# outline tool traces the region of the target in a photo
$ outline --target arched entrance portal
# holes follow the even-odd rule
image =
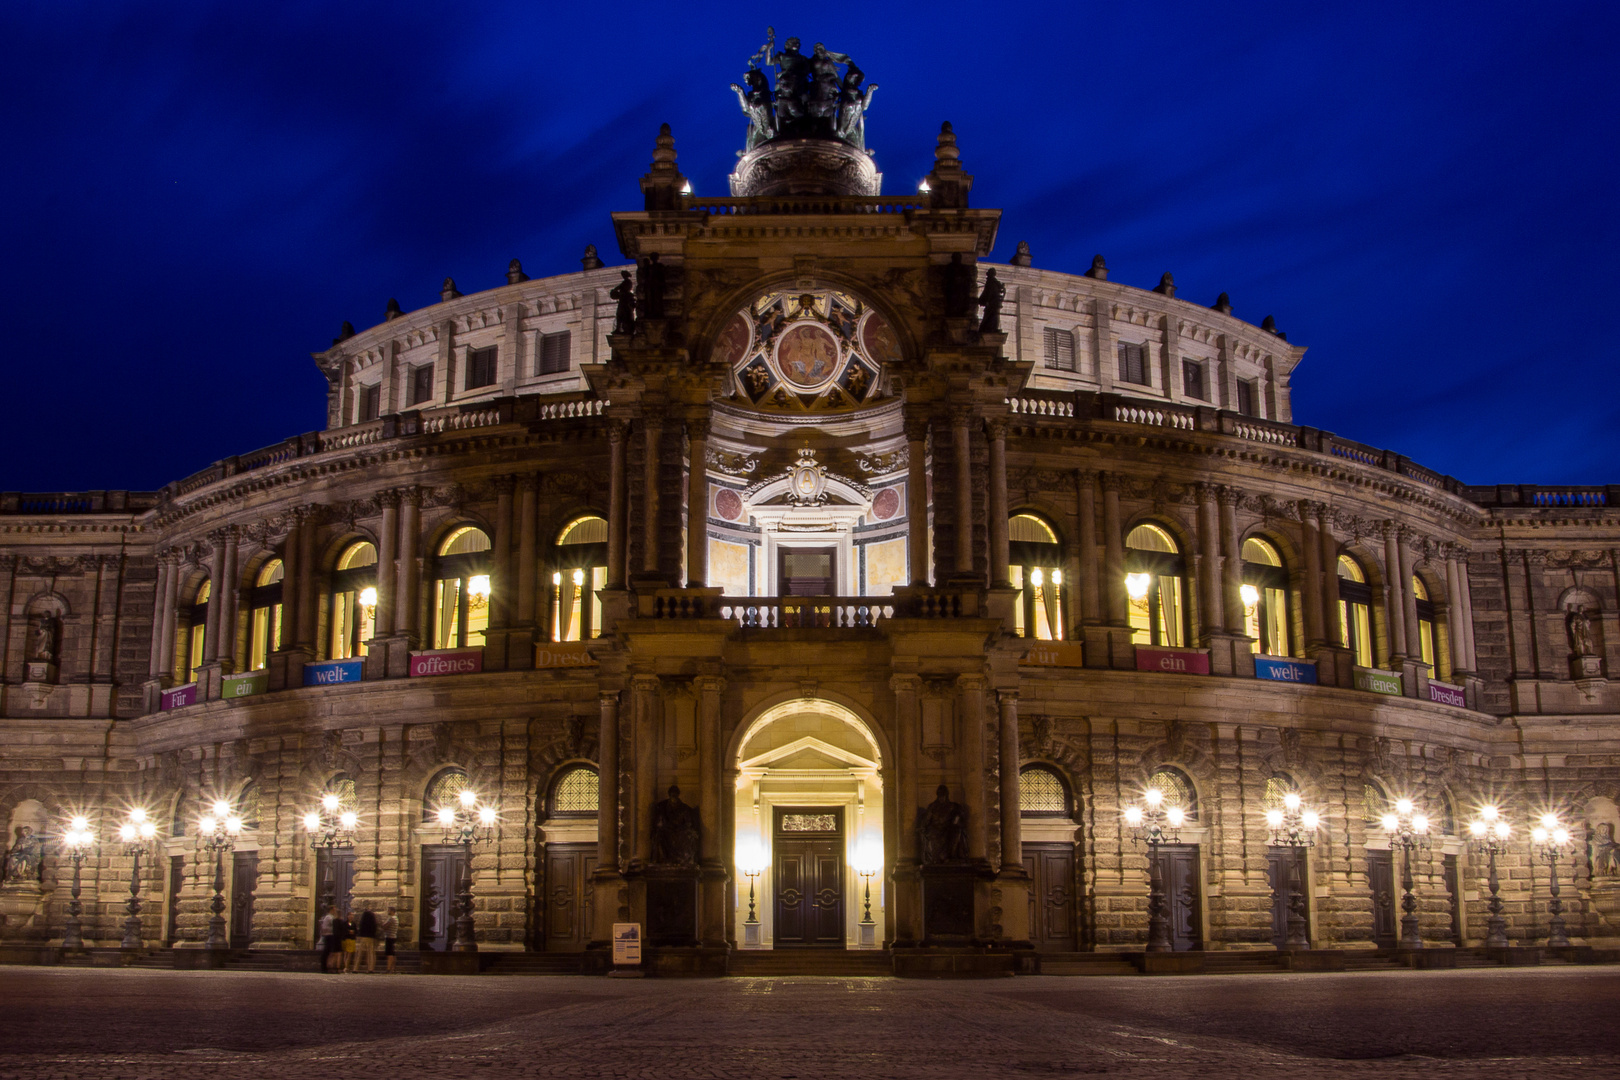
[[[742,948],[881,948],[886,937],[881,750],[870,728],[849,709],[828,700],[798,699],[768,709],[749,726],[737,751],[735,862],[740,872],[735,919]]]

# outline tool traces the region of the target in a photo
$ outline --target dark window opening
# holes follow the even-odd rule
[[[1146,360],[1146,346],[1141,343],[1120,343],[1118,347],[1119,377],[1120,381],[1141,385],[1149,385]]]
[[[1044,361],[1046,367],[1057,370],[1075,371],[1074,336],[1070,331],[1047,327],[1044,331]]]
[[[1204,363],[1195,360],[1183,358],[1182,363],[1183,385],[1183,392],[1186,397],[1205,401],[1209,400]]]
[[[430,363],[411,368],[409,375],[409,391],[407,405],[414,406],[431,400],[433,396],[434,372],[434,365]]]
[[[380,385],[361,387],[359,398],[357,420],[362,423],[376,420],[380,414],[380,399],[381,389]]]
[[[472,390],[493,385],[496,381],[496,366],[497,350],[495,346],[489,348],[468,350],[467,359],[465,389]]]
[[[1249,380],[1238,380],[1236,384],[1236,411],[1245,416],[1253,417],[1257,415],[1256,408],[1256,386],[1254,382]]]
[[[560,373],[568,371],[570,366],[570,331],[563,331],[558,333],[542,334],[539,338],[538,360],[536,375],[542,375]]]

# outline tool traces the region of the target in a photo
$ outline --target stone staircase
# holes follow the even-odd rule
[[[1267,973],[1287,970],[1287,957],[1273,950],[1224,950],[1204,952],[1204,974],[1232,974]]]
[[[584,953],[538,952],[501,952],[488,954],[480,960],[480,975],[506,976],[578,975],[583,973]]]
[[[1068,953],[1043,953],[1039,959],[1040,967],[1039,974],[1058,976],[1117,976],[1138,974],[1138,969],[1131,959],[1130,954],[1106,952],[1072,952]]]
[[[808,976],[834,977],[877,977],[893,975],[893,960],[887,951],[871,950],[804,949],[800,950],[781,949],[777,950],[739,950],[731,953],[728,962],[728,975],[754,977]]]

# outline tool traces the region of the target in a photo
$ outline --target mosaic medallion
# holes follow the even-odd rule
[[[833,376],[838,364],[839,350],[837,341],[828,329],[818,323],[800,323],[793,326],[782,335],[776,351],[776,367],[785,379],[794,386],[808,390],[821,386]]]

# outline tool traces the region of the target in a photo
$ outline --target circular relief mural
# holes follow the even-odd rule
[[[734,365],[745,356],[752,341],[753,333],[750,321],[743,314],[737,313],[729,320],[721,332],[716,342],[714,353],[715,362],[728,366]]]
[[[898,337],[893,329],[877,311],[870,311],[861,328],[861,341],[866,355],[879,364],[897,363],[902,359]]]
[[[900,506],[900,497],[896,488],[890,487],[879,491],[874,499],[872,511],[873,517],[879,520],[887,520],[895,516]]]
[[[717,513],[723,520],[736,521],[742,517],[744,508],[740,497],[734,490],[722,488],[717,493],[715,497],[715,508]]]
[[[838,342],[829,330],[817,323],[801,323],[791,327],[781,338],[777,346],[776,367],[785,379],[796,386],[805,389],[813,389],[822,385],[834,375],[839,359]]]

